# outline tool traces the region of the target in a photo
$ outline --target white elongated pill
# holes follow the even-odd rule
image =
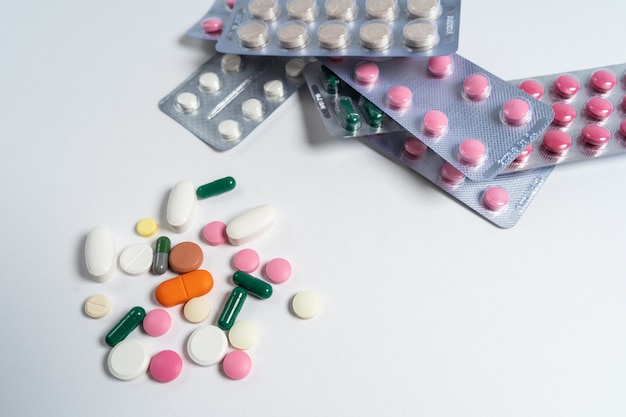
[[[277,214],[275,209],[272,205],[267,204],[258,206],[247,211],[237,217],[227,224],[226,233],[230,243],[233,245],[243,245],[259,237],[267,232],[274,226]]]
[[[94,228],[88,233],[85,246],[85,258],[87,270],[94,280],[98,282],[106,282],[111,278],[115,269],[116,259],[116,254],[115,245],[112,234],[109,228],[105,226],[99,226]]]
[[[192,223],[195,217],[197,203],[197,199],[194,185],[188,181],[180,181],[174,185],[170,193],[167,205],[167,221],[173,231],[177,233],[182,233],[186,231]]]
[[[153,250],[151,246],[144,242],[140,242],[126,247],[121,252],[119,258],[119,263],[122,270],[131,275],[137,275],[145,273],[151,268],[153,260]]]

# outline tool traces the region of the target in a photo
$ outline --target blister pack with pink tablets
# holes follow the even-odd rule
[[[554,167],[545,167],[516,173],[501,175],[487,181],[473,181],[469,179],[460,171],[429,148],[421,141],[406,131],[383,134],[365,137],[379,151],[392,160],[418,173],[456,199],[495,225],[502,228],[511,228],[517,223],[547,179]]]
[[[219,52],[253,55],[301,56],[355,56],[378,57],[428,56],[445,55],[456,52],[458,46],[460,11],[460,0],[238,0],[223,28],[223,34],[215,46]]]
[[[329,133],[336,137],[352,137],[403,130],[396,122],[391,119],[372,103],[343,82],[327,68],[318,62],[307,64],[304,71],[304,76],[314,102]]]
[[[457,54],[425,58],[403,58],[374,60],[352,59],[323,59],[322,63],[343,80],[452,165],[470,179],[477,181],[492,179],[501,172],[549,126],[554,115],[551,106],[523,93],[516,87]]]
[[[213,4],[206,14],[197,22],[187,30],[186,35],[190,37],[207,40],[216,41],[218,40],[222,33],[223,25],[230,15],[235,4],[235,0],[215,0]]]
[[[536,77],[510,82],[529,95],[551,106],[554,112],[554,117],[550,126],[532,145],[525,153],[515,160],[507,170],[511,172],[545,166],[578,161],[625,153],[626,149],[626,64],[621,64]]]
[[[229,54],[216,54],[159,102],[159,108],[165,113],[210,146],[219,151],[231,149],[243,140],[304,84],[303,70],[308,58],[263,57],[254,57]]]

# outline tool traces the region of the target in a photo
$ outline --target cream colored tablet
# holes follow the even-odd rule
[[[221,66],[224,71],[229,72],[238,72],[242,69],[243,65],[242,59],[239,55],[231,54],[226,54],[222,56],[221,62]]]
[[[221,82],[219,77],[216,73],[212,72],[206,72],[201,74],[198,80],[199,85],[201,89],[207,92],[212,93],[220,90],[221,86]]]
[[[279,99],[283,97],[285,93],[283,82],[279,80],[272,80],[265,83],[263,87],[266,98],[276,100],[274,99]]]
[[[206,299],[199,297],[195,297],[186,302],[183,311],[183,315],[189,322],[194,323],[200,323],[208,319],[211,310],[208,302]]]
[[[103,317],[107,315],[111,308],[111,300],[106,295],[102,294],[95,294],[87,299],[84,305],[84,310],[87,315],[92,318],[98,319]]]
[[[235,323],[228,332],[228,338],[231,345],[236,349],[245,350],[254,346],[258,340],[258,331],[257,327],[253,322],[246,320],[241,320],[235,322]]]
[[[195,94],[188,92],[184,92],[179,94],[176,98],[176,104],[179,109],[185,113],[190,113],[196,110],[200,107],[200,102],[198,98]]]
[[[302,59],[295,58],[289,60],[285,65],[285,72],[288,77],[293,78],[297,78],[301,76],[304,68],[306,64]]]
[[[319,312],[320,306],[320,301],[319,297],[315,292],[311,291],[300,291],[292,300],[292,307],[294,314],[298,317],[302,319],[309,319],[315,316]]]
[[[244,101],[241,106],[241,109],[244,116],[245,117],[251,120],[260,120],[263,116],[263,108],[262,104],[257,98],[251,98]]]

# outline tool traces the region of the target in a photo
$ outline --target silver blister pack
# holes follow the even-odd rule
[[[251,57],[228,54],[216,54],[159,102],[159,107],[162,111],[216,150],[221,151],[231,149],[243,140],[305,83],[302,72],[308,60],[276,57]]]
[[[402,58],[371,60],[355,59],[324,59],[320,61],[347,83],[377,106],[404,128],[419,139],[472,180],[481,181],[493,178],[501,172],[548,127],[554,115],[550,106],[525,94],[516,87],[457,54],[426,58]]]
[[[211,7],[203,17],[187,30],[186,35],[193,38],[206,40],[217,41],[222,33],[224,24],[230,15],[235,4],[235,0],[215,0]]]
[[[511,172],[626,153],[626,64],[608,66],[529,78],[510,82],[530,95],[551,106],[554,111],[554,118],[549,128],[533,142],[532,146],[509,166],[505,172]]]
[[[393,161],[418,173],[450,195],[495,225],[502,228],[511,228],[517,223],[547,179],[554,167],[545,167],[516,173],[500,175],[492,179],[484,181],[472,181],[430,149],[421,141],[405,131],[369,136],[364,139],[374,145],[377,150]]]
[[[224,25],[223,35],[215,46],[219,52],[252,55],[307,56],[350,56],[379,57],[432,56],[453,54],[458,48],[460,17],[460,0],[238,0],[231,15]]]

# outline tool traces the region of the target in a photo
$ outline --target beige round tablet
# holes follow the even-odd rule
[[[217,91],[221,88],[221,84],[219,76],[213,72],[206,72],[201,74],[198,80],[198,83],[201,89],[207,92],[212,93]]]
[[[242,24],[239,28],[238,34],[242,47],[254,49],[264,47],[269,41],[269,32],[267,24],[261,21],[253,20]]]
[[[241,128],[238,122],[232,119],[228,119],[223,121],[218,124],[218,131],[224,140],[235,140],[239,138],[242,133]]]
[[[441,9],[440,0],[407,0],[407,10],[411,18],[418,19],[416,18],[433,20],[437,18],[441,13],[442,7]]]
[[[317,6],[315,0],[290,0],[287,4],[287,10],[288,14],[292,19],[299,20],[305,22],[311,22],[315,20],[317,13]]]
[[[183,309],[183,315],[189,322],[194,323],[200,323],[208,319],[211,310],[208,302],[206,299],[199,297],[195,297],[186,302]]]
[[[221,67],[224,71],[229,72],[239,72],[242,68],[243,64],[242,59],[239,55],[233,54],[226,54],[222,56],[221,63]]]
[[[200,101],[196,95],[190,92],[184,92],[177,95],[176,100],[176,104],[179,109],[185,113],[190,113],[198,109],[200,105]]]
[[[396,16],[397,12],[397,5],[396,0],[367,0],[365,5],[366,9],[366,13],[371,17],[375,19],[382,19],[388,21],[394,20]]]
[[[348,26],[344,22],[334,21],[330,21],[321,24],[318,29],[318,38],[320,47],[331,50],[340,49],[346,47],[350,39]]]
[[[111,303],[110,298],[103,294],[95,294],[87,299],[84,305],[84,310],[87,315],[92,318],[98,319],[103,317],[107,315],[111,308]]]
[[[303,22],[295,21],[288,21],[279,27],[277,34],[281,47],[288,49],[296,49],[304,47],[308,41],[308,31],[307,27]]]
[[[263,88],[265,96],[269,99],[281,99],[284,95],[284,86],[281,80],[270,80],[264,84]]]
[[[253,322],[246,320],[241,320],[234,323],[228,333],[228,338],[230,343],[234,348],[242,350],[249,349],[257,343],[258,339],[258,331],[257,327]]]
[[[285,65],[285,72],[287,76],[293,78],[297,78],[301,76],[304,68],[306,64],[302,59],[295,58],[289,60]]]
[[[280,10],[277,0],[251,0],[248,7],[251,16],[256,19],[260,19],[264,21],[269,22],[276,20],[279,16]]]
[[[439,37],[436,26],[432,22],[420,21],[411,21],[404,26],[403,31],[406,46],[416,50],[425,50],[433,48],[439,41]]]
[[[326,0],[326,12],[328,19],[337,19],[342,20],[346,22],[350,22],[355,19],[358,10],[357,5],[355,0]]]
[[[308,291],[302,291],[295,295],[292,301],[292,310],[296,316],[302,319],[309,319],[315,316],[318,312],[320,308],[320,301],[319,297],[315,292],[306,290]]]
[[[360,37],[362,46],[370,50],[382,50],[387,48],[390,46],[392,38],[392,31],[389,25],[381,21],[371,21],[362,25],[360,29]]]

